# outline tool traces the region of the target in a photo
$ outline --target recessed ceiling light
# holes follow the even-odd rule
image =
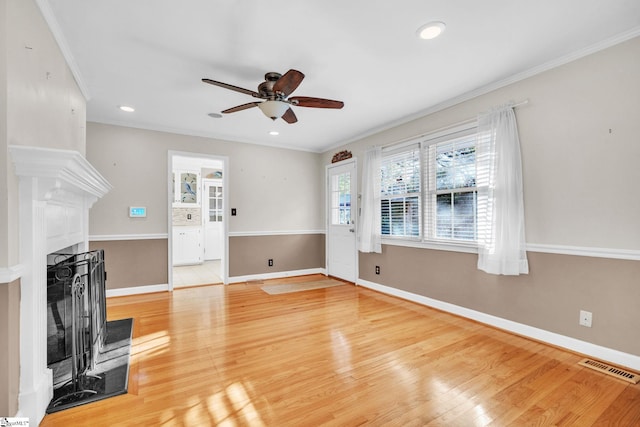
[[[136,109],[130,106],[122,105],[118,107],[120,108],[120,110],[127,112],[134,112],[135,110]]]
[[[270,131],[269,134],[273,136],[275,136],[279,135],[279,132],[274,130],[275,131]]]
[[[214,118],[222,118],[222,115],[218,113],[208,113],[208,116]]]
[[[439,36],[444,31],[446,26],[443,22],[435,21],[437,22],[431,22],[424,25],[420,27],[417,31],[417,35],[421,38],[427,40],[433,39]]]

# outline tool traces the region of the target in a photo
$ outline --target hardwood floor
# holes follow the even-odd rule
[[[332,288],[269,296],[255,283],[180,289],[173,292],[114,298],[108,300],[108,319],[135,318],[128,394],[45,416],[41,426],[258,426],[379,425],[402,426],[593,426],[640,426],[640,387],[577,365],[583,357],[454,316],[349,284]],[[318,275],[265,282],[266,283],[318,280]]]

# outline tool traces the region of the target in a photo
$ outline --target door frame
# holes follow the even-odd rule
[[[172,219],[173,189],[173,160],[175,156],[214,160],[222,162],[222,167],[223,207],[224,211],[223,222],[223,243],[224,247],[222,251],[223,257],[221,261],[221,278],[226,286],[229,282],[229,223],[227,211],[229,192],[229,179],[228,175],[229,167],[229,158],[226,156],[221,156],[210,154],[168,150],[167,173],[167,184],[166,188],[167,192],[167,213],[168,245],[167,249],[168,257],[168,290],[173,292],[173,223]],[[201,187],[197,190],[201,191]]]
[[[330,210],[331,206],[330,195],[331,191],[330,186],[330,170],[333,168],[346,165],[353,163],[354,173],[354,178],[356,185],[356,190],[354,196],[351,201],[352,217],[354,230],[354,266],[355,270],[354,277],[354,283],[357,283],[359,276],[358,237],[358,224],[360,219],[359,212],[359,202],[360,196],[358,192],[358,171],[357,158],[353,157],[344,160],[326,165],[325,170],[325,205],[324,209],[325,217],[326,236],[325,243],[325,271],[328,276],[330,272],[329,267],[330,254],[329,247],[329,243],[331,236],[331,219]]]

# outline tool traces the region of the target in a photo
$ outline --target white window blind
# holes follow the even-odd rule
[[[420,147],[417,143],[395,151],[383,152],[381,171],[381,234],[389,236],[399,236],[420,237],[421,186],[420,179]]]
[[[424,151],[426,168],[423,179],[427,184],[424,216],[427,233],[426,238],[451,240],[472,241],[477,240],[477,204],[475,135],[471,134],[428,145]]]

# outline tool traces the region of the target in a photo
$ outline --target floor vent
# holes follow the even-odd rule
[[[584,359],[578,364],[584,366],[617,378],[631,383],[636,384],[640,381],[640,375],[636,373],[613,366],[597,361],[590,359]]]

